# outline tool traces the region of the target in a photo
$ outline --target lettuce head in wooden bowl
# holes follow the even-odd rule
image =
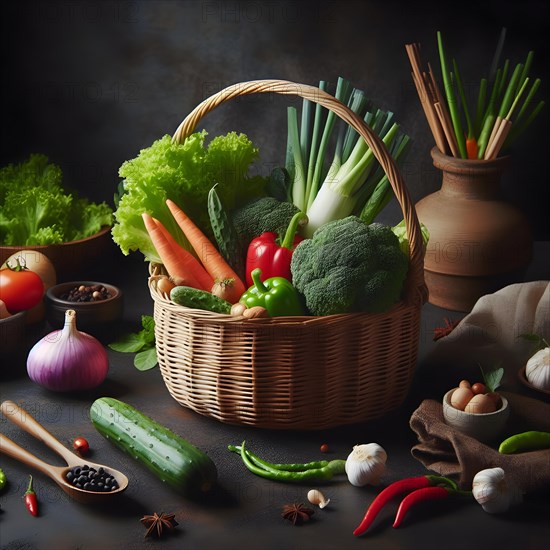
[[[112,241],[110,231],[113,221],[113,210],[106,202],[95,203],[73,191],[69,192],[63,185],[61,168],[50,162],[46,155],[34,154],[20,164],[10,164],[0,169],[0,264],[15,253],[22,250],[31,249],[45,254],[54,264],[57,274],[58,280],[65,280],[70,277],[79,274],[99,258]]]

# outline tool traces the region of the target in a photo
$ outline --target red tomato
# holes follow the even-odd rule
[[[13,269],[7,268],[0,270],[0,298],[5,304],[9,312],[13,314],[30,309],[37,305],[42,299],[44,292],[44,284],[39,275],[27,269]]]

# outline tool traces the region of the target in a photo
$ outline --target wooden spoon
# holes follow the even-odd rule
[[[13,402],[8,400],[0,405],[1,412],[10,420],[27,432],[34,436],[61,456],[67,462],[67,466],[53,466],[36,457],[12,441],[4,435],[0,433],[0,451],[40,471],[50,477],[68,494],[75,500],[84,503],[93,503],[103,501],[109,497],[115,496],[125,491],[128,485],[128,478],[121,472],[107,466],[87,461],[69,450],[61,443],[26,411]],[[116,490],[108,492],[99,492],[80,489],[72,485],[66,478],[66,474],[72,467],[84,465],[98,469],[101,467],[115,478],[119,486]]]

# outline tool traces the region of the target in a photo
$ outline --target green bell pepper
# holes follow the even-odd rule
[[[295,316],[306,315],[298,293],[289,281],[283,277],[271,277],[262,282],[261,277],[261,268],[256,268],[251,273],[253,284],[241,297],[240,302],[244,304],[249,308],[256,306],[261,306],[265,308],[271,317],[282,316]]]

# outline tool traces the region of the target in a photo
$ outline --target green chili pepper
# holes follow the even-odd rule
[[[275,468],[273,464],[263,461],[263,467],[254,462],[245,447],[245,441],[240,447],[240,454],[243,462],[249,471],[261,477],[272,480],[285,482],[298,483],[308,481],[327,481],[333,478],[334,475],[345,473],[345,460],[335,460],[328,462],[326,466],[319,468],[314,468],[298,470],[297,468],[306,466],[310,463],[299,465],[297,464],[291,465],[297,469],[291,471]]]
[[[325,460],[308,462],[309,463],[271,463],[262,459],[246,448],[246,453],[250,460],[258,466],[270,471],[275,470],[293,471],[296,472],[314,469],[318,469],[323,468],[329,465],[329,461]],[[241,446],[228,445],[229,450],[238,454],[241,454]]]
[[[550,448],[550,432],[534,431],[527,431],[522,433],[516,434],[508,438],[501,443],[499,447],[499,452],[503,454],[510,454],[518,452]]]
[[[0,491],[5,487],[7,482],[7,478],[5,474],[1,468],[0,471]]]
[[[262,282],[261,277],[261,268],[256,268],[251,272],[251,276],[254,283],[247,291],[245,291],[239,301],[244,304],[249,308],[256,306],[264,307],[268,312],[271,317],[282,316],[297,316],[305,314],[303,306],[298,293],[291,283],[284,277],[271,277]]]

